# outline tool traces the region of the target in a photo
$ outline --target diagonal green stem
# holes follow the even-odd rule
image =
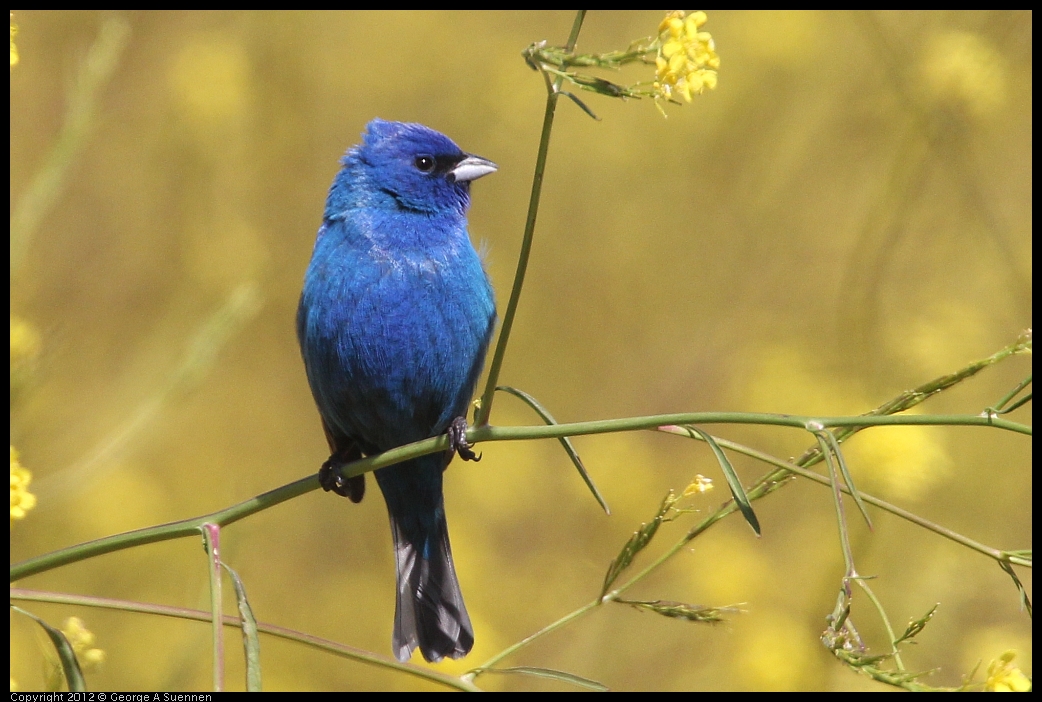
[[[318,488],[318,478],[315,474],[216,512],[209,514],[156,526],[131,531],[79,544],[33,558],[10,566],[11,582],[42,572],[100,555],[152,543],[187,537],[199,537],[200,529],[207,523],[226,526],[248,516]]]
[[[69,181],[75,159],[88,143],[102,93],[118,66],[120,58],[127,45],[130,33],[130,23],[117,15],[106,20],[80,66],[74,83],[67,97],[68,104],[61,131],[46,158],[25,192],[14,205],[10,221],[10,272],[16,274],[24,261],[34,236]]]
[[[908,522],[916,525],[993,559],[1002,564],[1007,562],[1026,567],[1032,567],[1032,560],[1021,555],[990,547],[904,509],[866,493],[861,494],[865,502]],[[762,478],[750,492],[765,484],[769,485],[777,483],[790,473],[829,487],[831,482],[828,477],[755,449],[718,437],[714,437],[719,445],[733,451],[775,466],[779,469]],[[658,430],[692,438],[689,433],[677,427],[663,427]],[[841,485],[841,490],[849,494],[849,488]],[[763,496],[762,491],[757,494],[757,498]]]
[[[735,502],[731,500],[706,516],[665,551],[622,585],[570,612],[522,640],[504,649],[462,677],[469,682],[482,672],[537,640],[577,619],[581,618],[603,604],[617,600],[628,590],[672,558],[695,538],[732,513],[738,511]],[[767,495],[783,482],[787,475],[796,474],[828,487],[834,484],[830,478],[740,444],[716,437],[717,444],[729,449],[758,459],[779,467],[763,476],[747,491],[752,501]],[[1010,553],[989,547],[868,494],[860,493],[866,502],[908,521],[928,529],[955,542],[969,547],[1000,562],[1014,562]],[[690,437],[690,433],[678,427],[661,427],[661,431]],[[1032,567],[1031,559],[1015,556],[1015,563],[1027,567]],[[849,486],[839,485],[839,490],[850,494]],[[889,621],[885,624],[890,631]]]
[[[351,660],[401,672],[425,680],[463,691],[481,691],[470,682],[436,670],[405,662],[326,639],[268,623],[257,622],[257,630],[268,635],[295,642]],[[212,622],[212,613],[207,611],[156,604],[90,596],[12,588],[10,592],[10,600],[53,603],[157,615],[192,621]],[[223,626],[242,628],[242,622],[236,615],[223,615]]]
[[[558,77],[551,87],[548,82],[548,91],[541,137],[537,157],[525,230],[510,298],[503,317],[503,321],[476,419],[475,426],[487,425],[507,345],[521,294],[532,245],[542,186],[556,106],[563,78]],[[578,10],[565,50],[570,53],[574,47],[584,19],[586,10]]]
[[[896,643],[896,636],[889,618],[881,602],[864,578],[857,578],[855,582],[866,594],[879,614],[882,622],[887,632],[892,654],[896,666],[899,671],[905,671],[905,666],[898,647]]]

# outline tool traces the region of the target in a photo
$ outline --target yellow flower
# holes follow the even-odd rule
[[[1005,102],[1007,69],[1000,53],[980,35],[964,31],[952,31],[934,35],[928,39],[923,48],[920,68],[924,81],[923,95],[937,107],[961,109],[970,117],[980,118],[997,112]]]
[[[10,342],[11,362],[12,366],[35,358],[39,354],[40,342],[39,335],[31,324],[11,314],[10,321]]]
[[[25,517],[28,511],[36,505],[36,497],[28,491],[28,486],[31,480],[31,472],[20,465],[18,454],[15,448],[11,445],[11,522]]]
[[[221,129],[234,128],[249,111],[253,81],[249,55],[242,45],[220,34],[201,34],[188,43],[177,53],[168,73],[169,84],[175,98],[175,104],[186,118],[205,135],[222,134]]]
[[[987,679],[985,683],[985,690],[995,692],[1028,692],[1032,686],[1031,681],[1018,667],[1011,665],[1017,653],[1012,650],[1007,650],[997,659],[992,661],[989,666]]]
[[[18,63],[19,58],[15,42],[15,36],[17,32],[17,28],[13,20],[13,10],[10,13],[10,28],[11,42],[10,46],[11,54],[10,59],[12,68]]]
[[[94,647],[95,635],[87,629],[83,620],[77,617],[69,617],[61,629],[68,639],[85,670],[89,670],[96,667],[105,660],[105,652],[101,649]]]
[[[70,644],[83,672],[95,672],[105,660],[106,654],[102,649],[95,647],[95,635],[87,629],[83,620],[77,617],[68,617],[61,629]],[[64,681],[64,675],[62,665],[53,652],[51,647],[44,649],[47,653],[46,689],[53,691],[60,690]]]
[[[712,480],[700,474],[697,474],[691,484],[687,486],[683,492],[683,496],[686,497],[697,493],[702,494],[712,490],[714,486]]]
[[[656,58],[656,80],[653,85],[656,100],[673,100],[678,95],[688,102],[692,101],[694,95],[717,86],[717,71],[720,62],[710,33],[699,30],[708,21],[705,12],[694,12],[690,14],[677,10],[666,15],[659,27],[659,49]]]

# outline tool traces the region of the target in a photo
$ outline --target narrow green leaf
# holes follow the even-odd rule
[[[911,621],[902,635],[893,642],[895,646],[898,644],[912,639],[920,633],[925,627],[927,623],[931,620],[939,606],[939,603],[933,606],[923,617]]]
[[[844,635],[844,627],[851,612],[852,596],[845,586],[839,589],[836,604],[832,613],[825,618],[829,623],[829,631],[837,635]],[[861,647],[862,644],[856,630],[850,630],[850,634],[857,638],[856,644]]]
[[[228,564],[221,562],[222,566],[228,573],[234,585],[242,629],[246,668],[246,688],[248,692],[262,692],[262,686],[259,638],[256,619],[248,600],[243,582],[236,572]]]
[[[851,597],[850,578],[856,574],[853,559],[853,555],[849,540],[849,531],[842,499],[842,493],[839,474],[837,470],[835,457],[831,448],[825,437],[820,424],[814,423],[818,429],[813,429],[813,435],[819,445],[820,452],[825,461],[827,468],[839,534],[840,542],[846,570],[846,575],[843,579],[841,588],[848,598]]]
[[[1012,567],[1012,565],[1004,561],[999,561],[999,565],[1013,580],[1019,592],[1021,604],[1032,619],[1032,604],[1025,588]],[[1027,551],[1027,556],[1030,557],[1030,551]]]
[[[867,511],[867,507],[855,486],[837,440],[830,430],[823,430],[823,434],[832,452],[837,459],[838,467],[841,474],[858,508],[866,522],[870,530],[874,530],[872,523]]]
[[[592,480],[584,466],[569,437],[563,437],[559,440],[580,475],[606,514],[610,515],[610,510],[605,500]],[[495,390],[507,392],[517,397],[530,406],[544,421],[548,425],[554,425],[558,423],[547,410],[533,397],[526,392],[510,386],[497,386]]]
[[[754,531],[757,536],[761,536],[761,529],[757,518],[752,508],[751,503],[737,475],[728,459],[713,437],[706,432],[696,427],[687,424],[686,428],[698,434],[711,448],[722,470],[736,504],[747,522]]]
[[[1028,394],[1021,398],[1011,405],[999,413],[1001,414],[1006,414],[1011,412],[1019,408],[1032,400],[1032,393],[1028,393]]]
[[[558,92],[568,97],[581,109],[589,116],[596,121],[602,121],[585,103],[572,93],[563,90]]]
[[[522,666],[504,668],[487,668],[479,669],[474,673],[481,674],[490,673],[513,674],[520,674],[557,680],[591,690],[603,692],[609,691],[608,687],[597,681],[559,670],[538,667]]]
[[[601,596],[607,593],[611,586],[618,577],[632,562],[634,557],[649,544],[666,515],[678,499],[671,489],[667,494],[654,518],[650,522],[643,524],[630,538],[624,546],[619,555],[612,561],[606,574]]]
[[[1011,405],[1008,404],[1022,391],[1028,386],[1032,384],[1032,374],[1029,374],[1026,378],[1019,383],[997,403],[989,410],[996,414],[1006,414],[1011,412],[1018,408],[1027,402],[1031,401],[1032,393],[1028,393]]]
[[[86,684],[73,649],[66,636],[58,629],[51,626],[39,617],[19,607],[11,605],[11,609],[34,620],[42,627],[54,646],[62,666],[67,685],[70,692],[86,692]]]

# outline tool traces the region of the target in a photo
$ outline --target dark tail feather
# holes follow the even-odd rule
[[[442,457],[434,455],[376,471],[376,476],[388,505],[395,548],[398,587],[392,649],[400,661],[406,661],[417,646],[427,661],[436,662],[445,657],[460,658],[470,652],[474,642],[473,628],[467,613],[453,563],[441,490]]]
[[[430,535],[428,558],[424,558],[402,534],[392,517],[392,530],[395,542],[398,583],[393,641],[395,656],[402,661],[407,660],[418,645],[426,661],[436,662],[447,656],[455,659],[465,656],[472,648],[474,641],[473,629],[466,610],[454,568],[445,520],[441,519],[439,534]]]

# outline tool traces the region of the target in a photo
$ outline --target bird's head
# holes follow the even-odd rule
[[[363,173],[367,187],[389,198],[399,207],[417,211],[435,213],[454,210],[463,215],[469,203],[469,186],[471,181],[496,170],[496,165],[490,161],[464,152],[448,137],[420,124],[395,122],[375,119],[368,124],[361,144],[351,149],[343,161],[347,169]]]

